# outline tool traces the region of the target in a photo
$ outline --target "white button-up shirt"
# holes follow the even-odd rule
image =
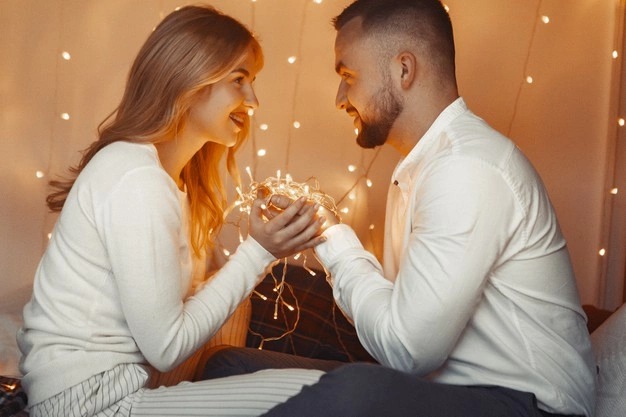
[[[546,191],[536,171],[516,146],[468,110],[460,97],[444,110],[414,148],[396,167],[389,190],[387,205],[383,269],[372,255],[365,251],[352,229],[345,225],[334,226],[325,231],[328,241],[316,248],[319,258],[331,272],[334,294],[339,306],[354,322],[361,341],[374,357],[387,366],[425,376],[439,382],[462,385],[497,385],[534,393],[541,408],[550,412],[591,415],[594,405],[595,380],[591,346],[566,245]]]

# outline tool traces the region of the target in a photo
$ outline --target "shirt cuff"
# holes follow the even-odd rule
[[[315,251],[319,259],[325,266],[330,267],[338,260],[342,252],[351,249],[364,249],[358,237],[351,227],[345,224],[338,224],[330,227],[323,233],[327,240],[315,247]]]

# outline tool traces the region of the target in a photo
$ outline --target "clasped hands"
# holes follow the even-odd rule
[[[287,257],[318,245],[327,239],[321,234],[329,227],[339,223],[339,219],[329,210],[318,203],[310,201],[305,197],[301,197],[294,201],[285,195],[274,195],[264,199],[258,196],[253,203],[250,211],[248,232],[251,236],[269,252],[278,259]]]

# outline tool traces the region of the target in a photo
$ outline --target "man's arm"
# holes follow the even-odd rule
[[[398,276],[385,278],[379,264],[373,256],[364,250],[353,231],[346,225],[331,227],[325,233],[327,241],[315,249],[319,257],[332,274],[333,292],[338,304],[353,321],[361,341],[371,354],[382,363],[392,367],[425,375],[437,369],[448,357],[482,297],[483,289],[491,271],[496,265],[519,221],[521,216],[509,186],[494,169],[473,161],[459,159],[440,165],[421,185],[415,197],[411,218],[411,231],[401,259]]]

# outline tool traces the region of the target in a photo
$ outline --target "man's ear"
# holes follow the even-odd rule
[[[401,52],[396,58],[395,71],[400,80],[400,85],[403,89],[407,89],[411,87],[416,78],[417,74],[417,60],[414,54],[410,52]]]

